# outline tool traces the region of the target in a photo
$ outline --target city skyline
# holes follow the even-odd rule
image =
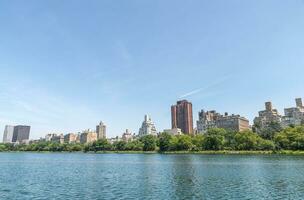
[[[258,1],[254,2],[226,1],[159,1],[132,1],[117,3],[104,1],[78,2],[30,1],[24,2],[4,1],[0,2],[0,72],[0,139],[6,124],[31,124],[31,139],[39,138],[48,133],[61,132],[65,133],[76,132],[89,128],[93,129],[101,119],[107,124],[107,137],[113,137],[121,133],[127,128],[133,131],[137,131],[145,114],[151,115],[158,131],[171,128],[170,106],[178,100],[186,99],[193,103],[193,122],[198,120],[197,114],[201,109],[240,114],[252,121],[264,107],[263,102],[272,101],[274,106],[282,115],[285,107],[294,107],[294,97],[304,97],[302,72],[304,64],[303,49],[304,22],[303,1]]]
[[[282,113],[276,109],[270,101],[264,103],[265,110],[260,110],[252,122],[245,117],[237,114],[233,114],[229,115],[227,111],[222,115],[214,110],[205,111],[203,108],[198,113],[198,120],[195,124],[192,108],[192,102],[185,100],[179,100],[176,105],[171,105],[171,129],[163,129],[163,131],[156,131],[155,126],[149,115],[145,114],[142,124],[138,132],[134,132],[134,136],[141,137],[147,135],[152,135],[156,136],[160,133],[166,132],[177,136],[179,132],[188,135],[205,134],[209,128],[220,128],[233,131],[240,132],[248,130],[251,130],[259,134],[261,129],[267,127],[272,123],[278,123],[283,128],[293,125],[294,126],[298,126],[304,123],[304,108],[302,98],[295,98],[295,105],[290,107],[285,107]],[[90,129],[82,129],[82,131],[63,133],[48,133],[38,138],[29,138],[30,126],[22,125],[6,125],[3,134],[3,142],[7,142],[10,143],[17,139],[17,134],[15,134],[15,127],[29,127],[25,141],[36,141],[47,138],[46,141],[52,141],[53,136],[57,142],[61,136],[63,141],[76,141],[75,136],[82,137],[86,134],[85,138],[93,138],[89,140],[94,141],[100,139],[107,139],[110,141],[121,138],[119,134],[107,137],[106,133],[107,127],[101,120],[94,130]],[[131,131],[127,128],[125,132],[121,135],[123,139],[128,134],[131,138],[133,135]],[[81,142],[81,137],[78,142],[83,143]],[[14,134],[15,139],[12,138]],[[20,142],[24,139],[18,141]]]

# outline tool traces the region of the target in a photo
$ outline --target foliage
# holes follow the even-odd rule
[[[279,132],[283,130],[282,129],[281,125],[277,122],[270,122],[268,125],[259,132],[260,136],[264,139],[273,140],[275,135]]]
[[[270,137],[269,133],[269,132],[263,136],[269,135],[263,138],[260,134],[255,133],[249,130],[241,132],[235,132],[217,128],[209,129],[205,134],[191,135],[182,135],[176,136],[165,133],[161,133],[158,137],[149,135],[128,142],[122,141],[118,141],[111,144],[107,139],[101,139],[89,144],[69,144],[67,143],[63,144],[52,142],[40,142],[27,145],[23,144],[16,145],[12,144],[0,144],[0,151],[35,151],[39,152],[43,151],[60,152],[70,152],[81,151],[88,152],[111,151],[154,151],[158,149],[160,152],[191,151],[236,151],[270,151],[274,150],[287,151],[304,150],[304,126],[291,126],[282,130],[276,129],[276,125],[273,125],[273,130],[281,130],[278,132],[272,132]],[[269,137],[273,139],[264,139]]]
[[[156,148],[156,137],[152,135],[147,135],[142,137],[141,136],[140,140],[143,144],[143,151],[154,151]]]
[[[304,150],[304,126],[298,126],[296,127],[289,127],[283,130],[275,136],[274,140],[278,149],[293,150]]]
[[[159,137],[159,150],[162,151],[169,151],[170,149],[170,141],[172,138],[172,136],[170,134],[166,133],[161,133]]]

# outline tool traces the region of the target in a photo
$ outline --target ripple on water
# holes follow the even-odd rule
[[[301,199],[304,192],[304,158],[295,156],[226,156],[208,155],[179,155],[105,154],[70,154],[0,153],[0,199],[103,199],[230,199]]]

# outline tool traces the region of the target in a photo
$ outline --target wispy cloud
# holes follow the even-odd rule
[[[1,84],[0,85],[0,94],[4,94],[0,98],[0,111],[1,109],[0,118],[0,130],[7,124],[27,124],[32,125],[31,138],[37,138],[50,131],[79,131],[85,128],[87,124],[97,118],[94,110],[87,106],[69,99],[60,97],[60,95],[54,94],[40,87],[26,84],[22,85],[20,84]],[[78,124],[78,128],[70,125],[75,123]],[[82,128],[78,130],[80,126]]]
[[[207,91],[220,85],[227,81],[229,78],[230,80],[230,75],[228,74],[229,75],[225,75],[223,78],[216,80],[210,84],[209,84],[206,86],[199,88],[195,89],[180,96],[179,95],[179,99],[180,99],[192,96],[196,94],[200,93],[204,91]]]

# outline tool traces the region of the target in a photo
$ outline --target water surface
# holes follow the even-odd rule
[[[261,155],[257,156],[231,155],[172,155],[150,154],[98,154],[64,153],[0,153],[0,199],[20,199],[24,200],[31,199],[87,199],[214,199],[218,200],[227,199],[304,199],[304,157],[296,156]]]

